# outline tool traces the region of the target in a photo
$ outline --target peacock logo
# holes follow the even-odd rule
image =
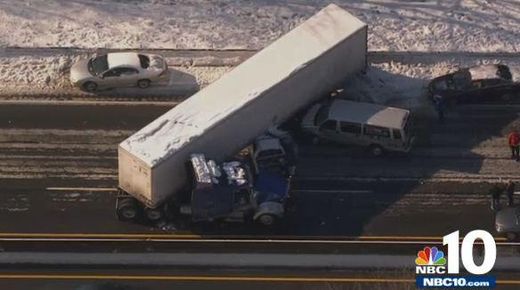
[[[426,247],[422,250],[421,250],[417,253],[417,257],[415,260],[416,265],[421,266],[441,266],[446,264],[446,259],[443,252],[437,249],[439,248],[436,247]]]

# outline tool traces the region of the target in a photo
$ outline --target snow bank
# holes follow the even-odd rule
[[[328,0],[275,1],[205,0],[96,0],[20,0],[0,2],[0,22],[4,28],[0,30],[0,46],[21,46],[34,47],[57,46],[131,48],[262,48],[306,19],[327,4]],[[385,0],[378,1],[339,0],[333,1],[369,25],[369,50],[410,51],[520,52],[520,3],[516,1],[431,0],[413,1]],[[473,65],[482,62],[504,62],[503,59],[446,58],[434,55],[419,58],[413,63],[390,60],[385,63],[375,62],[367,74],[351,84],[359,90],[354,97],[366,99],[381,103],[400,98],[408,105],[414,106],[413,96],[418,96],[425,81],[461,66]],[[1,94],[20,91],[46,90],[51,93],[58,89],[72,89],[68,81],[68,67],[79,56],[69,55],[9,55],[0,53],[0,75],[3,85],[0,89]],[[174,68],[195,78],[199,87],[207,85],[229,70],[229,66],[221,68],[207,67],[193,67],[188,65]],[[519,61],[507,59],[506,64],[510,65],[518,76]],[[192,86],[191,81],[181,80],[183,87]],[[172,78],[170,85],[178,86],[178,81]]]
[[[18,0],[0,2],[0,21],[3,27],[0,33],[0,46],[58,46],[132,48],[262,48],[284,34],[331,2],[330,0],[303,0],[299,1],[283,0],[272,1],[210,0],[96,0]],[[518,1],[504,0],[500,1],[482,0],[429,0],[415,1],[393,0],[370,1],[352,0],[338,0],[333,1],[369,25],[369,50],[456,51],[520,51],[520,6]]]
[[[464,67],[469,67],[483,64],[500,63],[509,65],[515,81],[520,81],[520,59],[506,58],[508,59],[474,57],[470,55],[465,57],[461,56],[456,59],[440,55],[422,56],[418,61],[414,59],[410,62],[402,61],[375,62],[371,63],[365,75],[361,75],[348,81],[345,85],[347,89],[344,93],[347,98],[357,100],[404,107],[412,109],[422,105],[425,98],[421,97],[425,95],[425,88],[427,84],[432,78],[437,77]]]
[[[32,56],[22,55],[20,56],[0,56],[0,78],[5,86],[31,86],[33,89],[38,88],[57,88],[70,87],[68,80],[64,77],[68,72],[71,65],[77,58],[64,55],[48,56]]]

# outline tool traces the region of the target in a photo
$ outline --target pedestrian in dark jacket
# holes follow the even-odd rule
[[[435,105],[435,108],[438,114],[438,118],[440,123],[443,123],[444,121],[444,111],[445,101],[443,96],[437,94],[433,96],[433,100]]]
[[[508,143],[510,147],[512,154],[512,159],[516,159],[516,161],[519,161],[520,159],[520,154],[519,156],[520,150],[520,132],[519,134],[518,130],[514,129],[508,136]]]
[[[513,206],[514,204],[514,200],[515,184],[513,181],[509,181],[506,187],[506,193],[508,200],[508,204],[509,206]]]
[[[500,196],[503,190],[498,184],[496,184],[492,186],[489,192],[490,196],[491,194],[492,200],[491,209],[495,211],[499,209],[500,205]]]

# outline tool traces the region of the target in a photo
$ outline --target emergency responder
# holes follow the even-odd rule
[[[435,108],[438,114],[438,119],[440,123],[442,123],[444,122],[444,118],[445,102],[444,97],[441,95],[437,94],[433,96],[433,100],[435,105]]]
[[[517,129],[514,129],[508,136],[508,143],[510,147],[512,155],[511,159],[516,159],[516,161],[519,161],[520,159],[519,152],[520,154],[520,135]]]
[[[514,204],[514,200],[515,184],[514,182],[510,180],[507,185],[506,188],[506,193],[508,200],[508,204],[509,206],[513,206]]]
[[[491,208],[494,211],[496,211],[500,209],[500,197],[503,191],[503,187],[502,187],[497,184],[495,184],[490,188],[489,193],[492,199]]]

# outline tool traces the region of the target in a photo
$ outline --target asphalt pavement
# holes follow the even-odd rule
[[[185,221],[173,224],[164,229],[150,225],[121,223],[115,219],[114,206],[117,183],[117,144],[131,134],[171,108],[176,103],[154,102],[143,104],[136,102],[102,103],[61,102],[36,104],[8,102],[0,104],[0,221],[0,248],[9,253],[18,251],[59,252],[103,251],[162,252],[206,248],[214,251],[247,252],[268,248],[275,252],[292,253],[361,253],[414,255],[421,248],[456,230],[467,232],[474,229],[493,231],[493,216],[486,193],[491,183],[507,179],[520,180],[517,163],[509,159],[504,137],[510,128],[518,124],[517,108],[494,106],[460,108],[448,113],[446,124],[418,122],[417,130],[419,139],[416,149],[407,155],[391,154],[379,159],[371,158],[358,149],[326,144],[316,147],[308,145],[302,140],[300,157],[292,193],[295,197],[295,205],[278,227],[270,230],[243,225],[192,225]],[[277,272],[267,268],[268,279],[223,281],[216,279],[203,279],[199,271],[193,279],[149,277],[155,275],[139,268],[132,276],[145,275],[139,279],[132,279],[112,268],[86,276],[78,270],[72,278],[55,275],[66,273],[67,269],[48,268],[9,272],[4,268],[2,273],[16,276],[0,276],[0,288],[25,289],[40,285],[40,289],[74,289],[83,285],[113,281],[137,289],[160,289],[175,286],[191,288],[228,286],[262,288],[274,284],[291,289],[298,287],[322,287],[344,289],[390,289],[389,284],[398,289],[409,287],[414,276],[407,272],[401,282],[395,273],[384,273],[368,282],[358,273],[337,273],[343,280],[310,280],[302,282],[272,278],[273,274],[284,276],[297,274],[300,280],[311,273]],[[34,233],[52,239],[74,234],[89,235],[172,235],[172,239],[187,237],[194,239],[184,244],[147,243],[142,241],[125,246],[121,240],[94,245],[88,241],[38,241]],[[197,239],[223,239],[227,238],[272,239],[362,240],[368,237],[382,238],[374,244],[360,242],[354,245],[325,244],[309,245],[282,243],[252,245],[236,244],[196,244]],[[416,243],[391,246],[382,242],[383,238]],[[504,245],[504,253],[514,258],[518,254],[515,246]],[[7,241],[7,237],[33,240]],[[504,280],[515,275],[505,273]],[[323,272],[315,275],[324,278]],[[168,277],[177,277],[169,272]]]

